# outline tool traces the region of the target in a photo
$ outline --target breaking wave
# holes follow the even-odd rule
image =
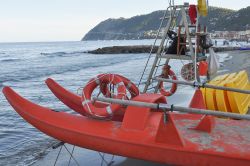
[[[72,52],[56,52],[48,53],[44,52],[43,54],[43,52],[39,54],[46,56],[47,57],[63,57],[75,55],[78,55],[86,53],[86,51],[74,51]]]

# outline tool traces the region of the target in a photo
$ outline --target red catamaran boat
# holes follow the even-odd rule
[[[52,109],[46,108],[33,103],[22,97],[9,87],[3,88],[3,92],[6,98],[15,111],[29,123],[44,133],[63,142],[77,146],[111,154],[157,162],[176,165],[201,166],[250,166],[250,120],[250,116],[242,114],[250,104],[249,95],[249,83],[245,84],[243,88],[225,87],[222,81],[218,84],[209,84],[200,82],[198,71],[204,73],[204,70],[194,66],[200,61],[206,65],[203,57],[196,56],[203,52],[200,47],[194,49],[191,39],[189,28],[189,24],[186,18],[189,11],[192,28],[196,23],[196,30],[195,37],[197,46],[199,41],[206,32],[200,32],[197,21],[193,17],[197,17],[196,8],[200,15],[207,15],[206,0],[199,0],[198,7],[189,4],[179,5],[175,5],[171,3],[166,13],[170,14],[161,43],[148,77],[145,83],[144,91],[140,94],[137,86],[126,78],[120,75],[114,74],[102,74],[90,80],[83,89],[81,97],[67,90],[52,79],[47,79],[46,83],[55,96],[71,109],[80,114],[79,115],[55,111]],[[176,54],[178,55],[163,53],[165,49],[164,43],[169,34],[172,23],[176,17],[178,12],[183,18],[180,24],[185,28],[187,42],[191,56]],[[189,107],[179,107],[167,103],[167,97],[174,94],[178,84],[192,85],[197,88]],[[236,108],[241,101],[244,101],[240,108],[245,109],[237,114],[233,110],[230,112],[225,111],[221,112],[207,109],[209,105],[206,100],[206,92],[211,93],[215,98],[217,94],[216,90],[225,90],[223,94],[220,93],[220,101],[225,102],[225,107]],[[192,64],[184,65],[182,74],[187,81],[178,81],[175,75],[168,65],[170,59],[192,60]],[[153,77],[160,59],[167,58],[163,70],[162,74],[157,77]],[[98,88],[105,98],[93,97],[93,91]],[[168,92],[164,89],[163,82],[172,82],[172,87]],[[156,82],[155,92],[161,91],[161,94],[151,92],[149,86]],[[180,39],[178,39],[177,53],[182,51]],[[230,77],[232,80],[238,80],[237,73]],[[211,100],[217,107],[216,100]],[[198,88],[205,88],[203,92]],[[179,29],[178,37],[182,30]],[[194,82],[186,82],[194,79]],[[223,108],[221,104],[218,108]],[[234,104],[230,105],[231,100]],[[212,92],[206,89],[212,89]]]

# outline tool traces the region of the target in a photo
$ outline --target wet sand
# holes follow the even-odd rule
[[[250,51],[232,51],[230,52],[226,52],[229,56],[233,57],[231,59],[227,60],[223,63],[224,66],[220,68],[221,72],[219,73],[222,74],[232,72],[237,72],[243,70],[247,70],[250,79]],[[101,165],[102,161],[100,156],[99,156],[97,152],[76,147],[75,151],[74,152],[74,156],[79,164],[79,165],[90,166]],[[111,165],[118,166],[127,166],[125,165],[134,166],[162,166],[165,164],[158,164],[156,163],[139,160],[128,158],[117,156],[115,156],[114,160],[115,162]],[[57,148],[59,149],[53,150],[44,158],[40,160],[33,165],[37,166],[48,165],[53,165],[55,162],[58,153],[60,149],[61,148]],[[60,156],[59,157],[56,165],[64,166],[68,165],[70,157],[69,153],[63,147],[63,149]],[[70,165],[77,165],[73,159],[71,159],[71,161]],[[71,151],[73,147],[72,146],[67,144],[68,149]],[[106,155],[107,162],[108,161],[109,161],[111,157],[110,155]],[[186,104],[188,101],[187,99]],[[188,95],[191,96],[191,94]],[[104,165],[106,165],[105,162]],[[179,95],[181,94],[176,94]]]
[[[233,51],[229,52],[226,52],[230,55],[228,56],[232,56],[232,59],[226,61],[222,64],[224,65],[220,70],[224,71],[219,74],[221,74],[233,72],[237,72],[242,70],[246,70],[248,73],[249,79],[250,77],[250,51]]]

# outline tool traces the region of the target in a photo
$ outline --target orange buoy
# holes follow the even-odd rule
[[[168,92],[164,87],[164,86],[163,82],[160,82],[160,93],[165,96],[169,96],[173,95],[176,91],[177,89],[177,85],[176,83],[172,83],[172,86],[170,90]],[[163,71],[164,72],[162,76],[164,77],[162,78],[171,78],[173,80],[177,80],[177,78],[175,74],[171,69],[170,71],[170,66],[166,65],[168,66],[164,66]]]
[[[120,99],[124,99],[126,95],[126,88],[122,80],[117,76],[113,74],[100,74],[95,78],[91,79],[84,88],[82,92],[82,103],[84,110],[85,110],[89,111],[86,113],[88,114],[95,118],[100,118],[100,119],[112,117],[114,113],[120,109],[121,105],[113,104],[111,104],[105,107],[101,108],[96,107],[92,102],[91,99],[92,94],[95,89],[96,88],[100,85],[104,83],[105,84],[109,84],[118,85],[117,92],[118,90],[117,96],[116,94],[115,98]]]
[[[199,62],[199,72],[200,76],[207,76],[208,70],[208,63],[206,61],[203,61]]]

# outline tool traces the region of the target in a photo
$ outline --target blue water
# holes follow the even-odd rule
[[[103,55],[95,55],[84,53],[88,50],[92,50],[100,47],[118,45],[131,45],[152,44],[153,40],[141,40],[139,41],[101,41],[79,42],[61,42],[39,43],[0,43],[0,90],[4,86],[10,86],[23,96],[28,99],[38,104],[55,109],[65,111],[70,111],[64,105],[55,98],[45,85],[44,80],[49,77],[53,78],[65,87],[75,93],[78,88],[83,86],[91,78],[100,73],[119,73],[129,78],[133,81],[137,83],[143,70],[148,54]],[[53,139],[43,134],[27,123],[14,111],[7,102],[2,93],[0,93],[0,165],[30,165],[40,158],[48,152],[48,148],[53,143]]]

